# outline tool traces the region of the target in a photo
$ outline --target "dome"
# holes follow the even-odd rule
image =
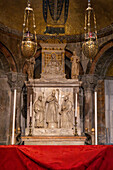
[[[23,19],[24,15],[24,10],[27,4],[27,0],[18,0],[14,1],[10,0],[2,0],[4,1],[0,1],[0,23],[12,29],[22,32]],[[67,35],[71,35],[80,34],[84,33],[84,16],[85,10],[87,7],[87,0],[70,0],[69,5],[69,10],[68,17],[67,21],[65,25],[65,34]],[[99,30],[108,26],[112,24],[113,20],[113,1],[111,0],[97,0],[95,1],[91,1],[92,6],[94,9],[96,14],[97,24],[97,29]],[[32,0],[31,2],[31,6],[33,7],[35,15],[36,20],[36,24],[37,28],[36,27],[37,34],[43,35],[46,29],[46,24],[43,17],[43,1],[41,0]]]

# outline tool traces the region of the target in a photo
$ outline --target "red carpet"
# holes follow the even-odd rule
[[[84,169],[91,170],[113,170],[113,146],[0,146],[0,170],[48,170],[46,169],[53,170],[86,170]]]

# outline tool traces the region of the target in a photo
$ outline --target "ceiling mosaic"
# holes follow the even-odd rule
[[[26,6],[27,2],[27,0],[0,0],[0,23],[1,23],[8,27],[22,32],[22,26],[23,22],[24,10]],[[65,26],[65,34],[67,35],[80,34],[84,32],[84,14],[85,10],[87,7],[87,0],[69,0],[68,18],[67,19]],[[94,9],[96,14],[97,24],[98,30],[108,26],[113,23],[113,0],[98,0],[94,1],[92,0],[91,2],[92,6]],[[31,0],[31,4],[34,10],[35,14],[37,30],[37,34],[44,34],[44,33],[46,30],[46,23],[43,16],[43,0]]]

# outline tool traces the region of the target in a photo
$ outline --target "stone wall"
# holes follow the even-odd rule
[[[99,144],[106,143],[106,134],[105,119],[105,94],[104,81],[100,81],[98,84],[98,86],[97,93],[98,93],[97,97],[97,101],[98,101],[97,105],[98,109],[97,107],[98,113],[97,111],[98,118],[97,116],[98,124],[98,142]]]
[[[0,80],[0,144],[2,144],[6,145],[10,143],[9,138],[10,120],[11,108],[11,91],[9,86],[7,82],[7,78],[5,77],[1,77]]]

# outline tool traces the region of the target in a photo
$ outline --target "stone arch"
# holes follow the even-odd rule
[[[108,49],[108,50],[103,53],[97,62],[97,65],[96,63],[94,74],[96,74],[104,78],[106,74],[106,72],[110,63],[112,62],[113,58],[113,45],[112,47]]]
[[[108,66],[105,74],[106,77],[113,77],[113,59]]]
[[[6,73],[10,71],[10,66],[6,58],[2,52],[0,50],[0,71]]]
[[[113,40],[107,43],[108,44],[103,44],[95,58],[91,66],[89,73],[92,74],[96,74],[97,72],[97,74],[101,73],[102,75],[102,71],[104,71],[104,73],[105,75],[105,71],[106,69],[108,66],[112,60],[113,56],[112,57],[113,45]],[[102,70],[104,69],[105,69],[105,70]]]
[[[0,51],[3,55],[7,61],[9,65],[10,69],[10,71],[17,72],[18,71],[16,63],[13,56],[7,47],[1,42],[0,43]]]

